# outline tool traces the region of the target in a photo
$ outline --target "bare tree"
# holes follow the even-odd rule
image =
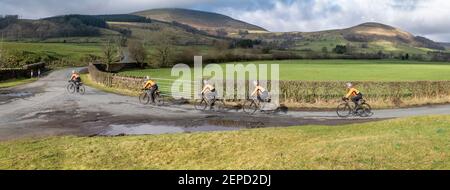
[[[128,40],[128,46],[129,56],[133,59],[143,68],[148,56],[147,52],[142,42],[134,40],[130,40],[129,42]]]
[[[168,36],[163,33],[162,32],[158,38],[156,38],[155,45],[155,51],[156,49],[155,57],[160,66],[166,67],[170,66],[170,57],[172,53],[173,45],[172,46],[173,40],[171,40],[170,36]]]
[[[103,60],[106,65],[106,71],[109,71],[111,63],[112,64],[118,61],[119,57],[119,53],[118,52],[120,51],[116,44],[117,43],[113,43],[112,40],[108,40],[108,42],[104,44],[103,49]]]

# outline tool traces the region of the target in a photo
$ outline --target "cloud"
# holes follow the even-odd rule
[[[378,22],[398,27],[418,35],[429,37],[436,40],[445,41],[450,41],[450,10],[450,1],[444,0],[299,0],[297,1],[276,1],[271,9],[249,11],[231,7],[221,8],[217,9],[217,12],[226,13],[235,18],[249,22],[266,28],[271,31],[312,31],[341,28],[353,26],[365,22]]]
[[[127,13],[154,8],[177,7],[190,7],[199,4],[209,3],[215,0],[74,0],[70,1],[52,0],[0,0],[0,14],[18,14],[24,18],[39,18],[65,14],[108,14]]]
[[[188,8],[222,13],[237,19],[261,26],[271,31],[312,31],[350,27],[365,22],[380,22],[404,29],[417,35],[425,36],[438,41],[450,41],[450,1],[446,0],[126,0],[74,0],[70,1],[52,0],[0,0],[0,14],[18,14],[24,18],[39,18],[64,14],[109,14],[126,13],[155,8]]]

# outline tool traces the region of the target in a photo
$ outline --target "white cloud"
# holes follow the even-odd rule
[[[235,18],[259,25],[272,31],[313,31],[340,28],[353,26],[365,22],[379,22],[395,26],[411,32],[415,34],[430,37],[436,40],[445,41],[450,41],[447,37],[450,36],[450,1],[446,0],[307,0],[288,3],[281,1],[277,1],[272,9],[266,10],[245,11],[240,9],[230,8],[218,9],[219,12],[226,13]]]
[[[0,14],[18,14],[24,18],[39,18],[65,14],[110,14],[127,13],[149,9],[171,7],[189,7],[194,5],[213,2],[215,0],[73,0],[69,1],[53,0],[0,0]]]
[[[398,27],[418,35],[422,35],[438,41],[450,41],[450,1],[446,0],[126,0],[74,0],[70,1],[52,0],[0,0],[0,14],[18,14],[24,18],[39,18],[64,14],[107,14],[128,13],[147,9],[172,7],[183,8],[196,8],[207,11],[214,11],[254,24],[261,26],[272,31],[312,31],[350,27],[365,22],[379,22]]]

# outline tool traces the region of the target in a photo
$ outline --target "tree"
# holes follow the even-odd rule
[[[328,48],[324,46],[323,48],[322,46],[322,53],[326,54],[327,52],[328,54]]]
[[[333,49],[333,53],[334,52],[338,54],[343,54],[347,53],[347,47],[344,45],[335,45],[337,46]]]
[[[2,66],[6,65],[6,57],[5,53],[6,54],[5,50],[3,46],[3,32],[2,34],[0,44],[0,67],[4,67]]]
[[[104,44],[103,49],[103,60],[106,65],[106,71],[109,71],[110,67],[110,65],[114,63],[115,62],[117,62],[120,56],[119,56],[120,54],[118,53],[120,49],[117,47],[116,43],[113,43],[112,40],[108,40],[108,42]]]
[[[171,57],[173,47],[172,46],[173,40],[167,34],[163,33],[159,33],[157,38],[155,38],[155,43],[156,49],[155,47],[156,52],[154,56],[158,65],[161,66],[166,67],[170,66],[170,55]]]
[[[129,56],[137,62],[141,67],[142,69],[145,65],[145,61],[147,60],[148,55],[146,50],[142,42],[134,40],[128,42],[128,46]]]

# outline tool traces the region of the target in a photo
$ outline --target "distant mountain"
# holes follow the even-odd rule
[[[234,33],[239,33],[239,31],[245,31],[250,33],[255,32],[267,32],[267,30],[261,27],[241,21],[232,18],[221,14],[214,13],[187,9],[152,9],[150,10],[142,11],[131,14],[133,14],[146,17],[152,19],[167,22],[176,22],[187,25],[191,26],[200,30],[206,31],[211,34],[222,35],[226,35]]]
[[[448,49],[450,49],[450,43],[448,42],[440,42],[439,44],[443,46]]]
[[[440,44],[421,36],[415,36],[410,33],[394,27],[378,23],[365,23],[360,25],[346,29],[342,30],[343,37],[348,41],[359,42],[367,42],[386,41],[396,43],[408,44],[414,47],[420,47],[439,50],[445,50],[445,48]]]

